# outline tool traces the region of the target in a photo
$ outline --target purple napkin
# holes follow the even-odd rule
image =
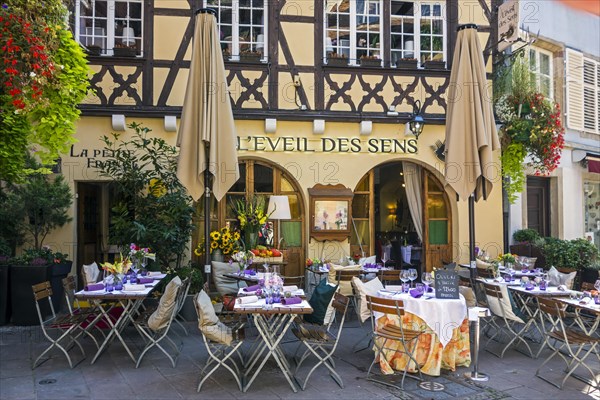
[[[532,290],[534,289],[534,285],[530,283],[528,283],[525,287],[526,290]]]
[[[105,288],[104,284],[100,283],[95,283],[97,284],[91,284],[87,285],[84,287],[84,291],[93,291],[102,290]]]
[[[254,286],[244,287],[243,290],[245,292],[253,292],[258,290],[259,288],[260,290],[260,285],[252,285]]]
[[[412,289],[410,289],[409,294],[414,298],[420,298],[424,293],[418,289],[414,288]]]
[[[287,305],[300,304],[302,301],[303,300],[299,297],[291,297],[287,298],[282,298],[281,300],[281,304],[283,305]]]
[[[142,278],[138,278],[137,283],[140,284],[144,284],[153,283],[154,281],[154,279],[153,278],[141,277]]]
[[[249,275],[252,276],[256,275],[256,271],[252,269],[245,269],[244,272],[245,275]]]
[[[427,288],[427,293],[433,293],[434,289],[433,287],[429,286]]]

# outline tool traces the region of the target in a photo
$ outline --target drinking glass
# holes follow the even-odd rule
[[[596,289],[596,290],[600,291],[600,279],[599,279],[595,282],[594,286]]]
[[[432,272],[425,272],[422,277],[422,281],[425,286],[425,292],[427,293],[429,290],[429,288],[434,281],[434,279],[431,273]]]
[[[386,265],[387,260],[388,262],[386,253],[384,250],[382,257],[383,266],[385,269]]]
[[[409,278],[411,282],[411,286],[413,286],[414,279],[415,280],[416,280],[418,276],[417,270],[413,268],[409,268],[411,269],[408,269],[409,274]]]
[[[422,283],[416,283],[415,286],[416,290],[421,293],[425,293],[425,285]]]

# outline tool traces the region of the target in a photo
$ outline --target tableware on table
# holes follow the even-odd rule
[[[401,270],[400,272],[400,276],[399,276],[401,281],[405,284],[409,281],[409,275],[408,270]]]
[[[539,289],[542,291],[546,291],[547,287],[547,283],[546,280],[542,279],[541,280],[539,283]]]
[[[388,260],[387,261],[387,256],[385,251],[384,250],[382,257],[383,266],[385,267]]]
[[[595,289],[599,291],[600,293],[600,279],[598,279],[595,283],[594,285]]]
[[[403,283],[403,293],[408,293],[410,289],[410,284],[408,283]]]
[[[418,276],[417,270],[413,268],[409,268],[411,269],[408,269],[409,273],[409,278],[411,282],[411,286],[413,286],[414,279],[415,280],[416,280]]]
[[[434,284],[434,279],[431,273],[432,272],[425,272],[422,277],[422,281],[424,285],[425,283],[425,292],[428,292],[430,287],[433,282]]]
[[[600,305],[600,294],[599,294],[595,296],[595,303],[596,305]]]
[[[417,283],[416,282],[415,287],[419,292],[424,293],[426,292],[425,285],[422,283]]]

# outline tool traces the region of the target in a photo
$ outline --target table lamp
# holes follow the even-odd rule
[[[271,195],[269,201],[267,212],[270,219],[277,220],[277,247],[279,247],[280,242],[283,238],[279,240],[280,234],[280,220],[285,219],[291,219],[291,215],[288,196],[284,195]]]

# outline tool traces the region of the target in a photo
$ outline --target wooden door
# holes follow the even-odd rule
[[[543,237],[551,236],[550,227],[550,183],[549,178],[537,177],[530,177],[527,178],[527,227],[535,230]]]
[[[428,171],[424,170],[423,179],[424,188],[423,192],[424,216],[424,238],[423,243],[425,254],[425,264],[422,271],[432,271],[433,267],[438,268],[442,267],[444,263],[452,261],[451,212],[449,201],[441,183]]]

